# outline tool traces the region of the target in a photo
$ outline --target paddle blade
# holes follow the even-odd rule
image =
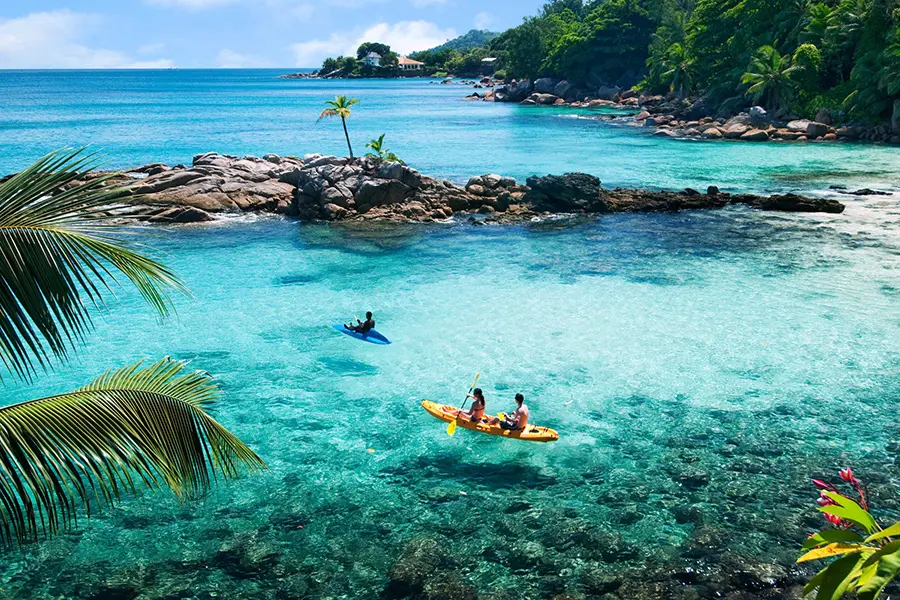
[[[451,421],[447,428],[447,433],[449,436],[453,436],[456,430],[457,426],[457,420],[452,420],[454,421]]]

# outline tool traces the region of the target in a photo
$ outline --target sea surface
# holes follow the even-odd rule
[[[810,477],[837,480],[837,470],[849,465],[868,483],[876,515],[890,523],[900,518],[900,422],[900,213],[894,196],[849,200],[844,215],[776,215],[747,209],[630,215],[499,227],[458,224],[331,226],[274,218],[243,218],[202,227],[150,228],[139,238],[183,277],[194,296],[177,298],[177,316],[161,322],[127,286],[95,320],[96,329],[72,361],[26,385],[5,381],[4,404],[72,390],[110,368],[169,355],[215,375],[225,394],[214,415],[265,458],[269,471],[222,484],[205,497],[182,504],[164,494],[126,500],[52,541],[0,554],[0,599],[156,600],[221,598],[486,600],[572,598],[638,599],[793,598],[808,572],[793,565],[805,536],[823,525]],[[611,184],[670,187],[714,183],[733,190],[819,189],[831,184],[897,186],[897,149],[861,144],[750,144],[661,140],[626,125],[573,117],[574,112],[457,101],[468,89],[417,82],[321,82],[276,80],[272,71],[0,73],[0,172],[13,171],[55,146],[93,142],[119,167],[152,161],[185,162],[196,152],[265,153],[342,152],[340,126],[315,120],[322,100],[341,90],[362,99],[349,125],[357,141],[387,131],[389,146],[426,172],[461,180],[486,170],[515,175],[587,169]],[[419,406],[422,398],[459,404],[477,372],[491,413],[510,410],[517,391],[525,395],[534,423],[559,430],[559,442],[535,445],[458,430],[453,437]],[[370,310],[392,346],[357,342],[330,327]]]
[[[596,120],[598,111],[519,106],[512,104],[461,101],[474,90],[463,85],[439,85],[428,79],[384,80],[278,80],[285,70],[131,70],[127,71],[0,71],[0,175],[20,169],[41,155],[60,146],[89,144],[104,154],[108,167],[125,168],[153,162],[189,163],[193,155],[210,151],[240,155],[329,153],[347,154],[339,121],[316,121],[327,100],[340,93],[359,99],[348,125],[357,154],[365,152],[365,143],[385,132],[388,147],[422,172],[463,183],[474,175],[495,172],[521,179],[531,175],[583,171],[599,176],[605,185],[675,189],[716,185],[727,191],[825,191],[832,185],[899,190],[900,150],[896,147],[841,143],[748,143],[653,138],[650,130]]]
[[[0,586],[9,598],[476,598],[598,597],[618,585],[622,598],[712,598],[736,588],[758,592],[777,585],[787,588],[803,576],[791,566],[806,535],[822,525],[810,477],[837,479],[837,469],[851,464],[869,485],[880,517],[897,517],[900,373],[900,278],[897,243],[881,234],[845,233],[829,219],[735,210],[616,216],[581,223],[494,227],[459,225],[326,226],[272,219],[199,228],[155,229],[148,242],[184,277],[195,297],[177,299],[178,317],[160,323],[130,290],[113,302],[75,361],[29,386],[7,384],[7,403],[73,389],[112,366],[169,355],[216,375],[225,393],[214,414],[267,460],[269,472],[222,484],[205,498],[181,505],[164,494],[126,501],[56,540],[4,555]],[[477,372],[490,414],[511,409],[515,392],[524,393],[534,422],[559,430],[560,441],[542,446],[459,431],[453,437],[419,406],[423,398],[459,404]],[[379,330],[395,343],[379,347],[343,336],[329,326],[373,309]]]

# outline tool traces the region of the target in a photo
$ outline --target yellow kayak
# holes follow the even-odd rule
[[[560,435],[553,429],[531,425],[527,426],[525,431],[512,431],[504,430],[497,424],[490,424],[482,420],[478,422],[473,422],[465,416],[456,419],[460,409],[452,406],[439,404],[428,400],[422,400],[422,406],[427,412],[438,419],[448,423],[457,419],[457,426],[463,428],[491,435],[535,442],[556,442]]]

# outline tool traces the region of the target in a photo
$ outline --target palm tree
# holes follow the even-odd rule
[[[819,2],[810,5],[807,11],[808,15],[805,26],[799,37],[801,42],[813,43],[818,46],[822,46],[822,43],[826,36],[827,32],[832,16],[832,9],[824,3]]]
[[[677,93],[680,98],[684,98],[685,94],[690,92],[693,86],[692,74],[693,64],[685,48],[679,43],[675,43],[667,50],[664,60],[664,65],[667,70],[662,74],[662,78],[670,84],[670,90]]]
[[[751,62],[748,72],[744,73],[741,79],[741,83],[750,85],[745,94],[752,96],[754,102],[763,102],[770,109],[777,110],[785,104],[792,94],[795,87],[795,82],[792,78],[792,74],[799,68],[792,64],[792,58],[789,54],[782,56],[773,46],[767,45],[759,49],[757,55]]]
[[[220,396],[218,388],[207,373],[184,373],[184,364],[165,359],[147,367],[135,365],[106,373],[92,383],[73,392],[0,408],[0,543],[23,543],[54,534],[75,524],[79,503],[90,513],[92,502],[108,505],[118,501],[123,491],[137,493],[136,481],[155,489],[165,485],[181,498],[208,489],[217,472],[226,478],[235,477],[242,466],[251,471],[265,467],[258,456],[203,411]],[[0,184],[0,358],[11,377],[31,381],[37,369],[53,368],[54,360],[65,360],[91,328],[91,307],[100,308],[117,282],[115,272],[126,277],[160,315],[166,316],[173,309],[169,291],[188,292],[179,278],[167,267],[135,250],[108,221],[108,209],[130,192],[111,184],[113,174],[85,177],[96,164],[92,156],[76,150],[54,152]]]
[[[326,102],[327,107],[321,114],[318,120],[328,117],[332,117],[337,116],[341,118],[351,160],[354,158],[353,152],[346,123],[346,119],[350,117],[351,113],[351,107],[359,103],[359,99],[349,98],[345,95],[340,95]]]

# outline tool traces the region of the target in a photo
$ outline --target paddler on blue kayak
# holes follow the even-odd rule
[[[366,319],[365,323],[357,319],[357,325],[350,325],[344,324],[344,326],[347,330],[362,334],[365,334],[375,328],[375,323],[372,312],[366,312]]]

